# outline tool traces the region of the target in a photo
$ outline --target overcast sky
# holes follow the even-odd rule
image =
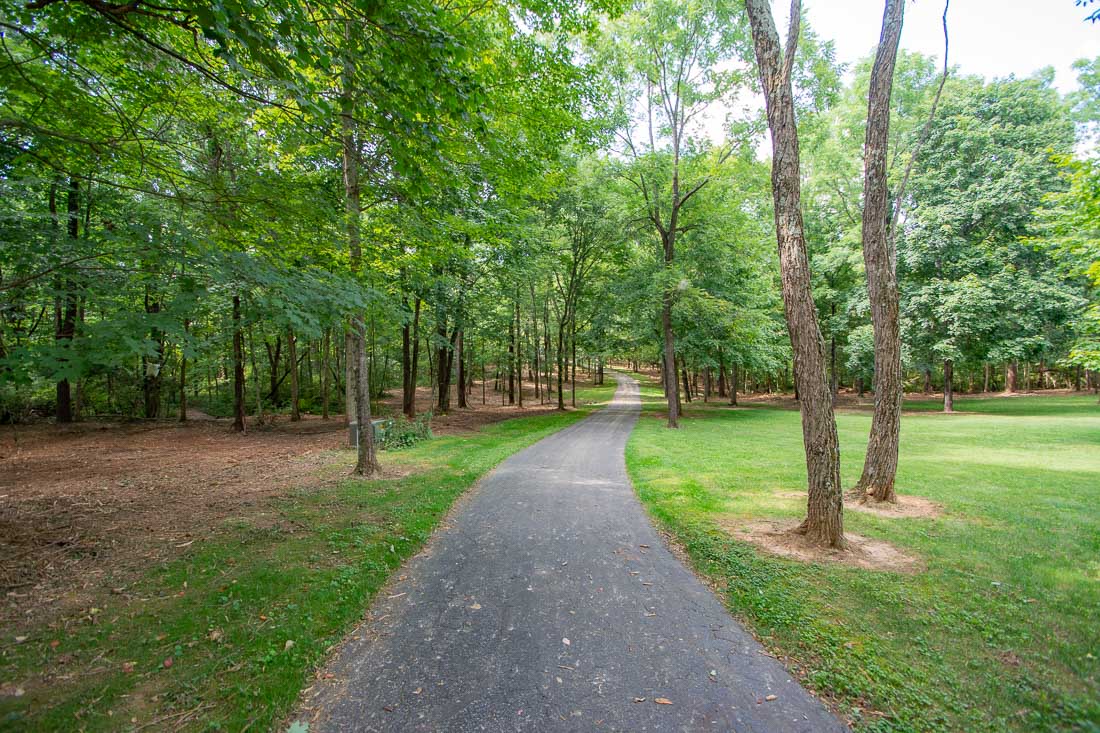
[[[948,14],[948,27],[950,38],[950,62],[966,74],[977,74],[990,78],[1013,74],[1022,78],[1045,66],[1053,66],[1057,71],[1056,85],[1063,93],[1076,89],[1076,77],[1070,65],[1078,58],[1094,58],[1100,54],[1100,24],[1084,22],[1086,13],[1071,0],[952,0]],[[883,10],[883,0],[804,0],[808,20],[822,38],[835,40],[838,60],[851,63],[868,54],[877,43]],[[942,59],[943,47],[942,24],[943,0],[917,0],[907,3],[902,36],[902,47]],[[777,15],[786,16],[789,2],[775,2]]]

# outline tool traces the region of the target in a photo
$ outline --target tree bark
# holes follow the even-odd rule
[[[330,363],[331,341],[331,329],[326,327],[323,334],[322,343],[321,368],[322,369],[321,382],[322,416],[323,421],[330,419],[330,409],[329,405],[330,393]]]
[[[1005,393],[1015,393],[1018,388],[1018,361],[1012,360],[1006,366],[1006,370]]]
[[[458,327],[456,334],[456,353],[458,374],[457,375],[457,393],[458,407],[463,409],[468,407],[467,397],[466,372],[466,359],[464,337],[464,331]]]
[[[56,322],[55,341],[59,346],[71,347],[75,334],[75,327],[77,311],[77,300],[74,281],[66,275],[60,281],[62,285]],[[73,176],[69,180],[67,199],[67,235],[70,241],[74,243],[79,239],[79,180]],[[56,422],[61,423],[71,423],[74,417],[70,382],[66,377],[56,383]],[[51,187],[50,196],[51,215],[56,219],[56,198],[55,187]],[[64,365],[69,361],[67,357],[62,357],[58,360]]]
[[[180,369],[178,386],[179,406],[179,413],[178,418],[179,422],[183,423],[187,421],[187,396],[186,391],[187,377],[186,370],[187,364],[186,351],[186,342],[189,333],[190,319],[185,319],[183,324],[184,330],[184,339],[180,344]]]
[[[291,411],[290,420],[296,422],[301,420],[300,407],[300,394],[299,371],[297,356],[296,336],[288,326],[287,333],[288,359],[288,371],[290,378],[291,400]]]
[[[874,347],[874,409],[867,451],[861,477],[853,493],[868,496],[877,501],[896,502],[895,480],[899,453],[901,411],[903,399],[899,302],[894,238],[887,229],[890,215],[887,182],[887,160],[893,75],[903,23],[905,0],[886,0],[880,38],[870,80],[864,156],[865,171],[862,243],[872,320]]]
[[[362,269],[360,218],[362,212],[359,173],[359,153],[357,137],[355,133],[355,107],[354,68],[351,55],[353,23],[349,20],[344,20],[344,38],[345,44],[341,82],[341,143],[346,232],[348,241],[350,272],[357,279]],[[349,391],[354,413],[349,413],[349,419],[357,425],[358,443],[357,460],[354,473],[360,475],[370,475],[377,471],[378,466],[373,439],[365,359],[365,324],[363,314],[356,311],[351,317],[348,360],[352,387]]]
[[[782,51],[768,0],[745,0],[749,18],[772,138],[772,186],[784,305],[793,352],[795,381],[799,393],[808,476],[807,516],[799,529],[811,543],[837,548],[844,547],[842,492],[839,469],[840,460],[838,437],[826,372],[824,347],[813,298],[800,199],[799,145],[791,79],[800,22],[801,0],[793,1],[786,53]]]
[[[241,327],[241,303],[239,294],[234,294],[232,300],[232,312],[233,334],[232,338],[233,358],[233,392],[234,416],[233,431],[238,432],[245,432],[245,383],[243,349],[243,335]]]
[[[147,357],[143,357],[144,372],[142,382],[144,405],[144,418],[153,419],[157,417],[160,411],[161,373],[164,362],[164,345],[163,336],[158,328],[152,327],[150,331],[150,338],[156,345],[154,357],[152,361]],[[147,289],[145,296],[145,310],[147,314],[155,315],[161,311],[160,301],[150,299]]]
[[[729,404],[732,406],[738,406],[738,392],[739,370],[738,364],[734,363],[731,367],[730,381],[728,386]]]
[[[945,360],[943,365],[944,377],[944,384],[943,391],[944,401],[943,412],[948,413],[953,412],[953,399],[954,395],[953,384],[953,360]]]

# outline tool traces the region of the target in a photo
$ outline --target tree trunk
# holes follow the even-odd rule
[[[680,362],[681,365],[680,369],[684,390],[684,397],[688,403],[693,400],[692,390],[687,369],[682,359]]]
[[[341,78],[341,142],[346,231],[349,250],[349,265],[352,276],[358,279],[362,266],[360,219],[362,210],[358,163],[359,157],[358,143],[355,132],[355,91],[353,85],[353,65],[349,55],[354,24],[346,19],[344,26],[345,53]],[[365,366],[365,326],[363,314],[356,312],[351,318],[348,360],[351,370],[351,395],[355,413],[349,413],[349,418],[356,426],[358,438],[357,460],[354,473],[360,475],[372,475],[378,468],[371,423],[368,379]]]
[[[291,413],[290,417],[291,421],[296,422],[301,420],[300,408],[299,404],[300,400],[299,368],[297,358],[296,336],[289,327],[287,333],[288,359],[288,373],[290,377],[291,401]]]
[[[566,324],[563,319],[559,319],[557,343],[557,401],[559,410],[565,410],[563,387],[564,373],[565,369],[564,358],[565,348],[564,350],[565,332]]]
[[[402,409],[405,416],[410,420],[415,418],[415,394],[417,378],[417,368],[419,345],[419,334],[418,334],[421,299],[417,297],[414,305],[412,322],[403,323],[402,333]]]
[[[322,420],[328,420],[330,417],[330,409],[329,405],[330,393],[330,362],[331,340],[331,328],[325,328],[322,339],[321,370],[322,368],[321,383],[322,415]]]
[[[77,312],[77,297],[75,291],[75,284],[70,277],[66,276],[61,279],[62,286],[56,321],[55,343],[66,348],[71,347],[75,334],[75,327]],[[67,198],[67,235],[70,241],[75,243],[79,236],[79,181],[74,177],[70,177]],[[73,422],[74,417],[70,382],[66,377],[56,383],[56,422],[61,423]],[[56,199],[55,188],[51,188],[50,197],[51,215],[56,219]],[[58,359],[62,366],[69,361],[65,355]]]
[[[243,349],[243,334],[241,328],[241,304],[239,295],[234,293],[232,301],[232,313],[233,333],[232,337],[233,359],[233,394],[234,416],[233,431],[242,433],[245,429],[245,383]]]
[[[927,395],[931,393],[933,388],[931,368],[925,368],[923,372],[923,393]],[[876,384],[876,391],[878,388]]]
[[[727,389],[726,366],[724,354],[720,354],[720,360],[718,374],[718,397],[721,398],[727,397]]]
[[[571,320],[571,406],[576,408],[576,323],[575,314]]]
[[[268,395],[268,399],[274,403],[278,403],[278,389],[281,382],[279,375],[279,365],[281,361],[282,344],[281,337],[277,334],[274,349],[272,349],[271,344],[265,340],[265,347],[269,363],[269,379],[270,389]]]
[[[457,383],[458,388],[457,393],[458,407],[464,409],[468,407],[466,381],[467,377],[466,370],[464,336],[464,330],[458,329],[456,333],[456,351],[458,368]]]
[[[786,54],[782,52],[772,16],[769,0],[745,0],[749,18],[772,138],[772,186],[784,305],[794,359],[795,382],[799,393],[808,476],[807,516],[800,529],[811,543],[833,547],[844,547],[842,494],[838,437],[826,372],[824,346],[812,293],[800,198],[799,145],[791,80],[802,5],[796,0],[791,7],[791,23]]]
[[[901,412],[903,399],[899,303],[894,236],[888,231],[889,209],[887,178],[887,159],[893,75],[903,22],[905,0],[886,0],[879,43],[870,81],[864,157],[865,171],[862,243],[872,320],[874,347],[874,409],[867,451],[862,473],[853,493],[868,496],[877,501],[896,502],[895,481],[899,452]]]
[[[667,428],[675,429],[679,428],[679,418],[681,411],[680,397],[675,366],[675,341],[672,326],[671,314],[672,304],[672,292],[666,292],[663,297],[661,317],[661,324],[664,348],[664,363],[666,367],[663,371],[668,408]]]
[[[953,383],[953,360],[945,360],[943,366],[944,378],[943,397],[944,395],[943,412],[948,413],[953,412],[953,400],[954,396]]]
[[[183,324],[184,330],[184,338],[180,345],[180,369],[178,386],[179,404],[179,422],[183,423],[187,421],[186,366],[187,368],[186,347],[186,341],[189,333],[190,319],[185,319]]]
[[[162,332],[154,326],[150,331],[150,338],[156,346],[153,360],[143,356],[143,364],[144,370],[142,382],[144,405],[144,418],[151,419],[157,418],[160,412],[161,374],[164,363],[164,344]],[[145,310],[147,314],[154,315],[159,313],[161,308],[159,301],[155,300],[151,301],[147,290],[145,296]]]
[[[516,401],[516,326],[514,310],[510,317],[509,330],[508,355],[508,405],[515,405]]]
[[[1018,362],[1014,360],[1007,363],[1006,368],[1005,393],[1015,393],[1018,388]]]
[[[987,362],[983,364],[983,393],[988,393],[990,390],[991,375],[992,369],[991,365]]]
[[[731,373],[728,387],[729,403],[732,406],[738,406],[738,391],[739,369],[738,365],[735,362],[731,367]]]
[[[523,358],[524,342],[522,336],[522,326],[521,313],[519,303],[519,292],[517,286],[514,304],[514,308],[516,335],[516,351],[515,356],[516,360],[515,369],[518,391],[518,406],[523,409]]]

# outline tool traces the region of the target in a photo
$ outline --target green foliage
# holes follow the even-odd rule
[[[393,450],[410,447],[422,441],[432,439],[432,434],[430,424],[432,413],[428,412],[418,416],[413,421],[399,415],[393,418],[393,425],[386,430],[381,446],[384,450]]]

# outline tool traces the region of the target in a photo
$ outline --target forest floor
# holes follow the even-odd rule
[[[954,415],[944,415],[936,398],[906,399],[898,477],[898,494],[921,509],[917,513],[869,512],[854,504],[845,513],[845,533],[860,538],[854,551],[807,557],[765,540],[804,517],[806,472],[798,414],[773,400],[745,400],[738,409],[717,402],[688,404],[678,432],[663,428],[664,399],[652,381],[642,391],[643,415],[627,446],[627,463],[636,491],[654,518],[686,549],[698,571],[712,580],[730,609],[810,688],[832,699],[858,730],[939,731],[1029,731],[1100,730],[1100,569],[1096,559],[1100,534],[1100,408],[1092,394],[1043,393],[1016,397],[959,395]],[[870,422],[869,409],[839,409],[837,415],[844,486],[853,486],[860,473]],[[868,541],[893,554],[890,563],[863,550]]]
[[[120,593],[145,570],[184,554],[196,539],[208,536],[231,518],[277,524],[269,505],[274,498],[344,479],[347,468],[338,450],[344,446],[347,430],[342,414],[325,420],[311,414],[294,423],[285,415],[268,415],[261,426],[251,422],[245,434],[233,434],[230,422],[190,409],[187,424],[174,421],[90,422],[61,426],[50,423],[0,427],[0,611],[0,623],[18,633],[25,623],[38,624],[45,618],[61,618],[96,605],[95,598],[106,591]],[[433,435],[466,435],[504,419],[555,412],[556,404],[539,404],[532,382],[525,383],[524,407],[504,405],[488,384],[484,405],[479,381],[470,395],[468,408],[459,409],[454,394],[450,412],[432,416]],[[417,390],[417,409],[424,412],[431,405],[432,389],[423,386]],[[399,391],[381,400],[388,413],[401,413]],[[593,385],[578,379],[579,391]]]
[[[470,408],[432,419],[437,439],[381,456],[383,474],[373,482],[348,479],[353,453],[342,449],[346,435],[343,419],[309,416],[295,424],[282,415],[241,435],[231,433],[230,422],[195,413],[191,422],[80,423],[68,427],[45,424],[0,427],[0,686],[0,730],[15,722],[30,730],[88,729],[203,728],[210,721],[237,720],[227,729],[240,729],[251,721],[273,721],[291,705],[309,669],[325,651],[320,642],[275,661],[268,633],[288,633],[267,619],[280,604],[299,608],[318,621],[294,632],[297,645],[342,634],[399,561],[418,546],[455,498],[501,458],[587,413],[591,400],[611,391],[578,385],[581,410],[558,413],[553,408],[484,406],[472,399]],[[208,688],[229,667],[232,689]],[[370,567],[351,579],[348,563],[365,563]],[[272,677],[263,670],[284,663],[288,668]],[[424,410],[431,396],[426,389],[417,407]]]

